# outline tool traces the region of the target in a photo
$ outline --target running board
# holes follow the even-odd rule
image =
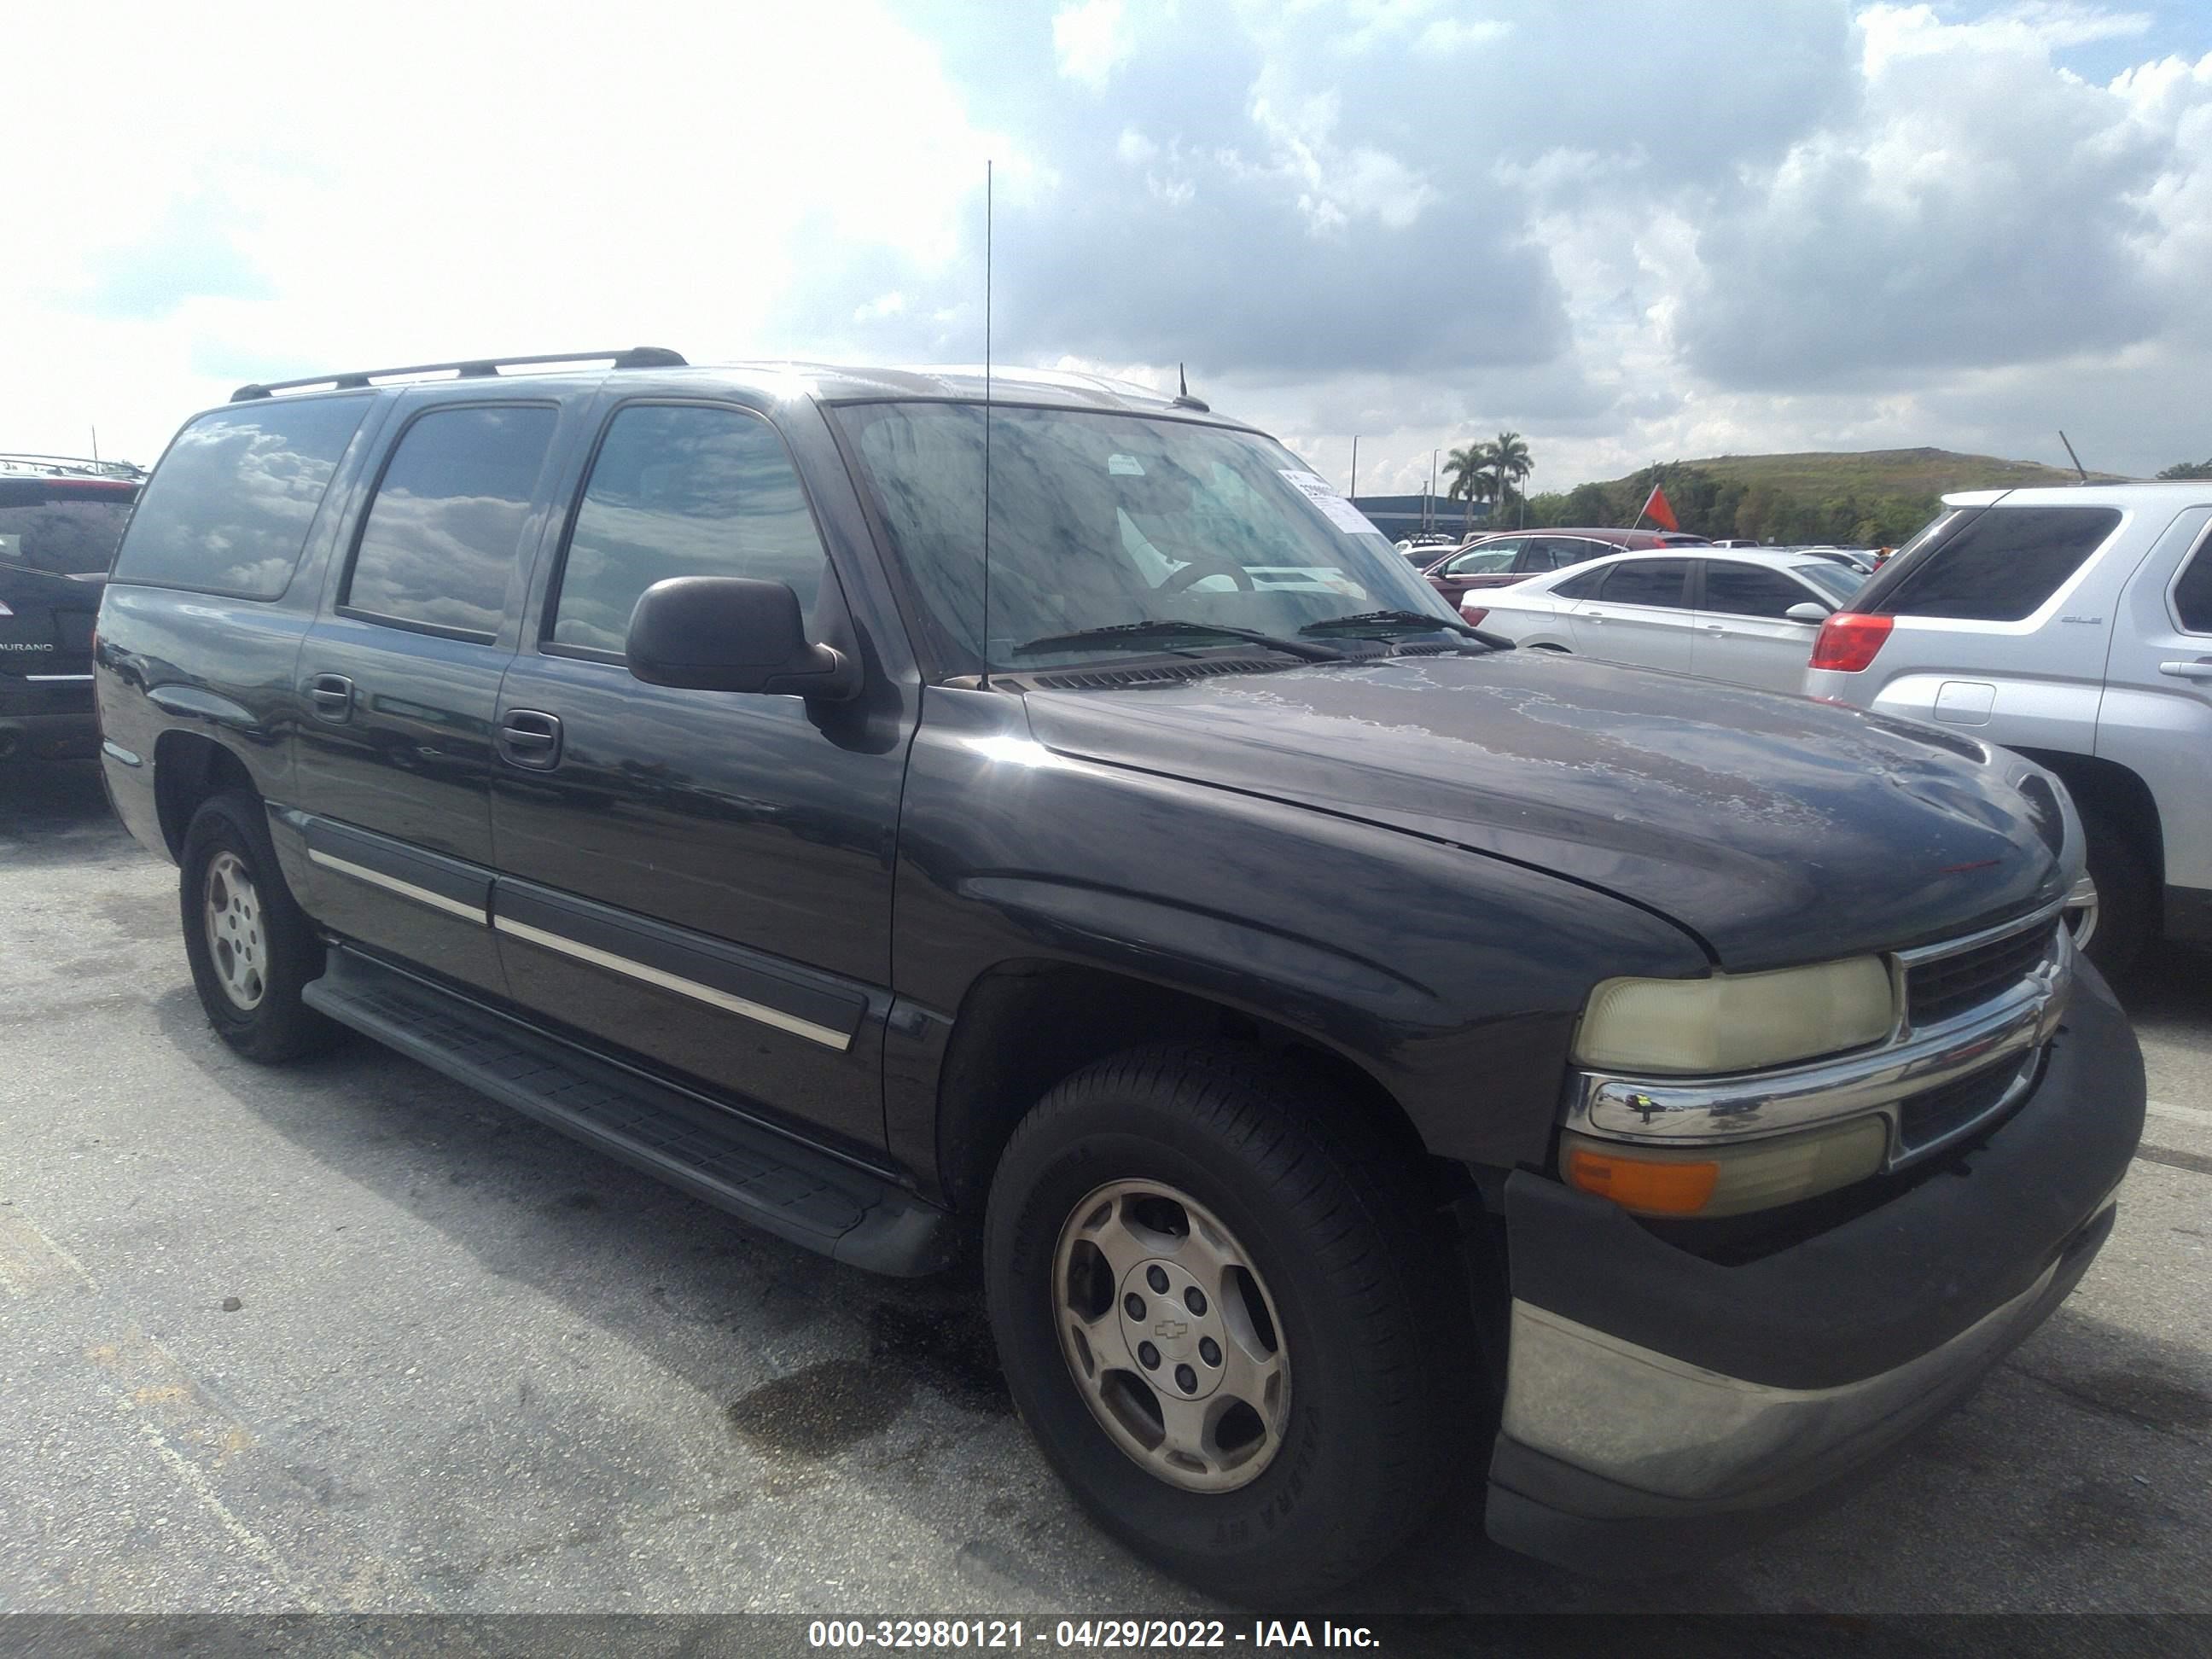
[[[658,1083],[342,946],[331,945],[325,974],[302,988],[302,1000],[324,1014],[503,1103],[784,1239],[869,1271],[904,1277],[921,1276],[948,1265],[955,1251],[951,1216],[891,1183],[676,1088]]]

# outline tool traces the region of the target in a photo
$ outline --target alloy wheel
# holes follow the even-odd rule
[[[266,991],[267,952],[260,899],[247,866],[234,853],[221,850],[209,861],[204,884],[204,917],[210,951],[218,981],[229,1000],[240,1010],[250,1012],[259,1005]]]
[[[1071,1376],[1100,1425],[1121,1449],[1160,1480],[1186,1490],[1218,1492],[1242,1487],[1261,1474],[1282,1447],[1290,1404],[1291,1366],[1274,1303],[1247,1251],[1225,1225],[1188,1194],[1162,1182],[1131,1181],[1101,1186],[1077,1205],[1060,1231],[1054,1258],[1054,1321]]]

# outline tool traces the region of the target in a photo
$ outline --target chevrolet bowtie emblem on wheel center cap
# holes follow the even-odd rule
[[[1170,1318],[1161,1321],[1154,1328],[1154,1334],[1164,1341],[1177,1341],[1188,1334],[1189,1328],[1186,1323]]]

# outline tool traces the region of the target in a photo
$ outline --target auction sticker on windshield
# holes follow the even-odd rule
[[[1336,493],[1321,477],[1303,470],[1283,469],[1280,475],[1309,499],[1337,528],[1347,534],[1380,533],[1346,498]]]

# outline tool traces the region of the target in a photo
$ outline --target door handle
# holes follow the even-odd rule
[[[1595,611],[1586,611],[1582,613],[1583,618],[1595,623],[1602,623],[1606,619],[1604,613]]]
[[[1705,631],[1710,634],[1718,635],[1725,635],[1729,631],[1723,625],[1709,623],[1704,625]]]
[[[2212,657],[2191,660],[2181,659],[2163,661],[2159,665],[2160,672],[2169,676],[2191,679],[2212,679]]]
[[[550,770],[558,764],[562,745],[562,725],[557,716],[535,710],[516,709],[507,712],[497,732],[497,746],[501,756],[511,764],[528,769]]]
[[[343,723],[349,718],[353,698],[353,684],[347,677],[331,673],[314,675],[308,685],[309,697],[316,717],[329,723]]]

